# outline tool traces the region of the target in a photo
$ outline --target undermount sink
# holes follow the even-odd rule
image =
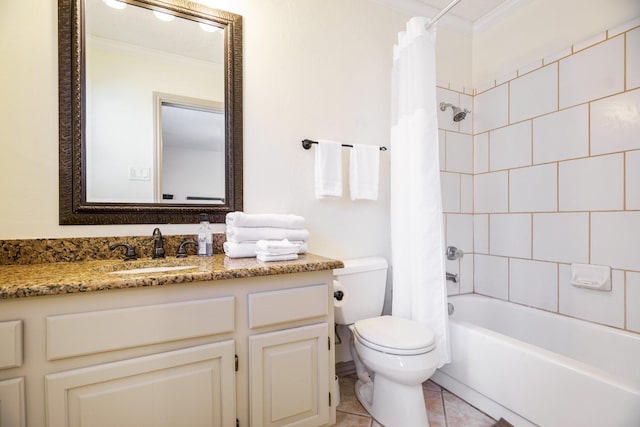
[[[107,274],[140,274],[153,273],[166,272],[196,268],[199,266],[193,265],[186,265],[182,266],[162,266],[148,267],[128,269],[124,269],[116,271],[110,272]]]

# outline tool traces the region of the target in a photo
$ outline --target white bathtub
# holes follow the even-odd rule
[[[503,417],[516,426],[569,427],[640,427],[640,335],[478,295],[461,295],[448,298],[455,308],[450,324],[453,361],[436,372],[432,378],[437,383],[455,393],[495,418]]]

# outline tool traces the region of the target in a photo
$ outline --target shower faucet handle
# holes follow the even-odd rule
[[[448,260],[455,260],[463,257],[464,254],[463,251],[453,246],[448,246],[447,248],[446,255]]]

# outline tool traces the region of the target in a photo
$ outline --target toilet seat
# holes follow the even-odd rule
[[[435,337],[432,331],[423,323],[417,321],[391,316],[382,316],[378,317],[360,320],[355,323],[353,329],[354,335],[362,345],[377,351],[390,354],[401,355],[415,355],[427,353],[431,351],[435,348]]]

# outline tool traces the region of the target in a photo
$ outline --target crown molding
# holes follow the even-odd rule
[[[429,18],[434,17],[440,10],[427,5],[417,0],[369,0],[371,1],[411,16],[421,16]],[[473,27],[472,23],[451,14],[447,14],[439,20],[438,25],[442,27],[446,27],[455,30],[471,35],[473,32]]]
[[[485,29],[491,24],[503,18],[507,15],[511,13],[516,9],[523,5],[527,0],[507,0],[480,18],[473,22],[472,27],[472,32],[476,33]]]
[[[469,35],[472,35],[485,29],[490,25],[505,17],[526,2],[528,0],[508,0],[475,21],[471,22],[450,14],[445,15],[439,22],[438,25],[462,32]],[[432,17],[441,11],[416,0],[369,0],[374,2],[406,14],[412,16],[417,16]],[[474,1],[472,0],[463,0],[466,1]]]

